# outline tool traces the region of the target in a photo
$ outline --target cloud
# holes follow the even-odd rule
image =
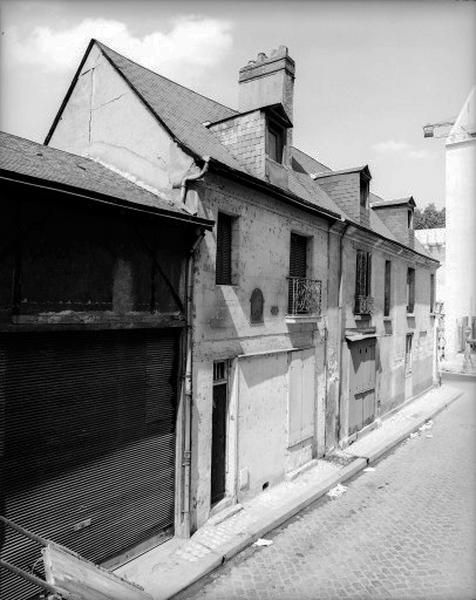
[[[387,140],[373,145],[372,148],[376,151],[380,153],[385,153],[398,152],[406,150],[410,147],[406,142],[400,141],[391,140]]]
[[[397,154],[403,155],[407,158],[414,160],[418,160],[430,158],[431,154],[427,151],[414,149],[410,144],[404,141],[391,140],[380,142],[372,146],[373,150],[382,155]]]
[[[183,16],[174,20],[170,29],[166,32],[157,30],[142,37],[136,37],[129,32],[127,25],[119,21],[103,19],[87,19],[68,29],[57,30],[50,27],[36,26],[28,36],[21,36],[17,27],[8,28],[3,37],[3,53],[8,65],[13,62],[34,65],[46,71],[65,71],[75,66],[84,52],[90,39],[94,37],[130,58],[151,69],[176,78],[180,75],[192,76],[221,61],[232,46],[231,24],[223,20],[190,16]]]
[[[412,150],[408,153],[408,157],[412,159],[425,159],[430,157],[431,156],[429,152],[425,150]]]

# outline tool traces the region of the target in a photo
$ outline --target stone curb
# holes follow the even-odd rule
[[[213,559],[209,557],[203,564],[203,570],[200,574],[195,571],[191,577],[184,576],[172,595],[166,597],[172,600],[175,595],[189,587],[252,544],[259,538],[277,528],[327,493],[332,487],[353,477],[371,463],[376,461],[386,453],[416,431],[427,421],[441,412],[464,393],[459,390],[454,390],[452,394],[440,404],[429,410],[414,423],[395,436],[378,446],[370,452],[368,457],[357,457],[338,473],[327,478],[312,492],[304,492],[294,499],[278,509],[274,509],[269,512],[269,518],[264,522],[255,522],[246,528],[245,533],[236,534],[232,540],[214,548],[211,552]]]
[[[400,433],[391,439],[378,446],[369,453],[369,456],[364,456],[363,458],[367,459],[369,464],[376,461],[394,447],[398,445],[412,433],[416,432],[425,422],[439,414],[464,393],[459,390],[454,390],[451,396],[445,400],[443,404],[435,407],[435,409],[430,409],[425,415],[420,417],[416,422],[407,427]]]

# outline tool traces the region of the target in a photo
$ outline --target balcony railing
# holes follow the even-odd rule
[[[288,313],[289,316],[307,315],[318,316],[321,314],[321,293],[322,281],[298,277],[288,277],[289,288]]]
[[[374,301],[373,297],[367,296],[355,296],[355,302],[354,313],[357,315],[371,315],[373,311],[373,305]]]

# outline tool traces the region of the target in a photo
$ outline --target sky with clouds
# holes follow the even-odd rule
[[[55,2],[0,0],[0,129],[38,141],[43,141],[82,55],[92,36],[145,66],[232,107],[237,107],[237,70],[260,52],[286,44],[296,62],[294,144],[335,169],[368,164],[372,173],[372,191],[389,199],[413,194],[420,207],[432,202],[441,207],[444,201],[444,139],[423,139],[422,124],[455,118],[474,82],[476,70],[476,2],[470,1],[313,0],[288,2],[255,0],[191,1],[113,1],[64,0]]]

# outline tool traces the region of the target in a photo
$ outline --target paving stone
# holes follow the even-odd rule
[[[396,598],[400,600],[455,600],[476,598],[476,584],[474,569],[476,562],[475,539],[476,510],[475,506],[476,474],[474,467],[476,383],[465,382],[467,393],[433,419],[432,439],[419,434],[376,463],[374,472],[361,474],[348,483],[347,493],[334,501],[325,497],[267,536],[274,541],[272,547],[248,548],[212,575],[177,596],[176,600],[232,600],[242,598],[248,600],[344,600]]]

